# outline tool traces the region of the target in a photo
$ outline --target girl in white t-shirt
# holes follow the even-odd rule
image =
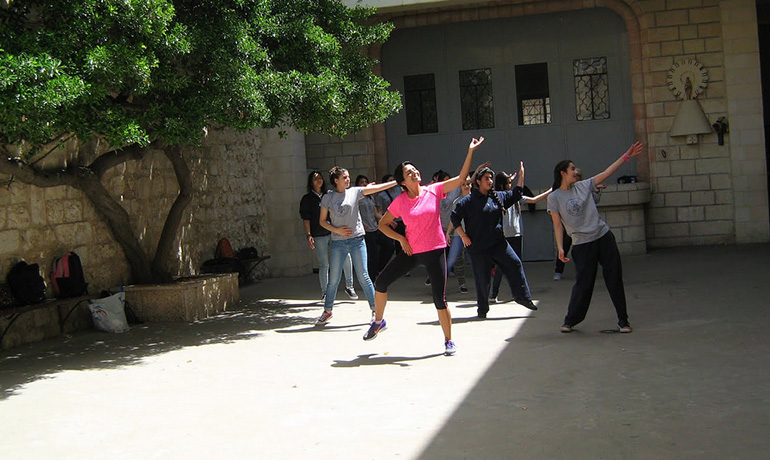
[[[601,220],[592,194],[593,190],[632,158],[638,156],[643,150],[642,143],[636,142],[620,157],[602,172],[586,180],[578,181],[578,171],[573,162],[567,159],[557,164],[554,170],[553,192],[548,196],[548,212],[551,214],[559,259],[566,263],[570,260],[565,255],[563,236],[563,228],[573,240],[572,253],[576,269],[576,280],[569,303],[567,314],[561,327],[561,332],[568,333],[572,331],[573,327],[584,320],[591,301],[598,265],[602,265],[604,280],[617,314],[619,331],[623,333],[633,332],[628,319],[622,275],[621,259],[614,236],[605,222]]]
[[[334,300],[342,274],[344,261],[349,254],[359,282],[373,312],[375,307],[374,300],[374,288],[368,272],[366,247],[364,238],[365,232],[359,209],[359,201],[366,196],[385,190],[396,185],[395,181],[379,184],[370,184],[364,187],[350,187],[350,176],[347,169],[336,166],[330,170],[330,182],[334,188],[322,197],[319,224],[331,232],[329,280],[324,301],[324,311],[317,321],[317,325],[324,325],[331,319]]]

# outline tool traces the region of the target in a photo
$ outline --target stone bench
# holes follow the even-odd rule
[[[66,333],[90,327],[91,316],[87,304],[90,296],[79,296],[74,298],[56,299],[47,299],[40,303],[9,308],[0,310],[0,349],[12,348],[27,343],[40,341],[46,338],[60,336]],[[67,322],[72,317],[72,321]]]

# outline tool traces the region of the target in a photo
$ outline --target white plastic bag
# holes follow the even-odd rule
[[[96,329],[108,332],[127,332],[129,328],[125,313],[124,304],[124,299],[125,293],[122,291],[108,297],[88,301]]]

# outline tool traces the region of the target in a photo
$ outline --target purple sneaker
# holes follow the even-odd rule
[[[387,324],[385,319],[383,318],[379,324],[375,322],[371,324],[369,329],[365,335],[363,336],[363,340],[368,341],[375,339],[377,337],[378,333],[386,329],[387,329]]]

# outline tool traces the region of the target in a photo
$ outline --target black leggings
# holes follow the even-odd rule
[[[432,296],[436,309],[442,310],[447,308],[445,293],[446,293],[446,281],[447,277],[445,248],[442,248],[409,256],[402,251],[397,253],[394,259],[388,263],[375,281],[375,291],[382,293],[387,293],[388,288],[394,281],[408,273],[418,265],[423,265],[426,267],[431,284]]]

